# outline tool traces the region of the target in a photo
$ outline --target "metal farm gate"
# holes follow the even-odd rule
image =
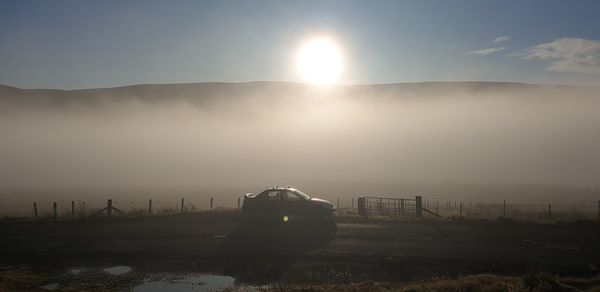
[[[422,206],[422,196],[416,196],[415,199],[394,198],[376,197],[358,197],[358,213],[362,216],[380,216],[409,217],[414,217],[421,218],[423,209]]]

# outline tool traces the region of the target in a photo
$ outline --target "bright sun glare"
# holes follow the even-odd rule
[[[343,68],[343,62],[341,53],[336,44],[331,40],[327,38],[315,38],[309,40],[303,44],[298,53],[297,58],[297,66],[300,74],[304,81],[314,84],[333,84],[339,81]]]

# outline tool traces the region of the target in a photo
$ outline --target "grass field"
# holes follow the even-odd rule
[[[440,291],[555,291],[597,289],[600,260],[597,251],[600,241],[597,222],[543,223],[519,222],[503,220],[433,219],[363,218],[348,210],[329,220],[290,217],[289,222],[270,218],[249,217],[236,210],[219,209],[205,212],[187,212],[149,216],[133,213],[124,216],[53,220],[48,218],[37,221],[14,219],[0,220],[0,245],[1,287],[4,291],[35,290],[44,285],[56,284],[64,291],[129,289],[150,278],[163,277],[179,278],[192,273],[225,275],[235,278],[236,284],[232,289],[253,287],[264,290],[291,290],[360,291],[366,287],[376,290]],[[132,271],[119,276],[108,275],[103,270],[113,266],[130,266]],[[68,272],[75,268],[87,270],[79,275]]]

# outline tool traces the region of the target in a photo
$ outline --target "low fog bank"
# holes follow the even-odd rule
[[[600,88],[475,82],[337,86],[329,88],[318,88],[295,83],[255,82],[238,84],[216,83],[162,85],[140,85],[116,88],[67,91],[53,90],[27,90],[0,86],[0,193],[3,200],[28,197],[14,194],[43,194],[45,189],[65,194],[67,189],[103,196],[108,193],[127,193],[137,197],[161,188],[170,195],[208,193],[235,198],[242,192],[274,185],[296,185],[314,194],[351,196],[368,193],[434,193],[439,196],[458,194],[486,197],[506,192],[524,194],[523,200],[539,196],[590,199],[596,195],[600,174]],[[470,185],[470,191],[459,191],[451,185]],[[550,192],[547,186],[575,186],[570,188],[556,187]],[[528,193],[527,188],[539,188]]]
[[[128,187],[118,186],[74,187],[6,188],[0,189],[0,197],[4,202],[0,207],[0,216],[32,216],[32,202],[37,202],[39,213],[50,217],[53,202],[57,202],[59,213],[69,215],[71,211],[71,202],[74,201],[78,213],[83,207],[89,214],[106,206],[106,199],[112,199],[115,206],[124,211],[148,209],[148,200],[152,199],[154,212],[159,213],[165,210],[179,210],[183,198],[185,210],[208,210],[210,206],[210,198],[213,198],[213,208],[237,208],[238,199],[248,192],[259,192],[274,185],[240,184],[233,182],[227,185],[177,186],[170,187],[160,186]],[[571,208],[596,214],[597,210],[596,202],[600,196],[600,190],[584,187],[524,184],[425,183],[355,182],[308,181],[295,184],[308,194],[329,200],[336,205],[338,198],[341,209],[351,207],[354,199],[359,196],[379,196],[413,199],[417,194],[432,202],[438,202],[442,207],[448,202],[463,202],[467,205],[481,203],[501,205],[504,199],[509,205],[522,204],[539,206],[543,207],[550,203],[555,207],[567,210]]]

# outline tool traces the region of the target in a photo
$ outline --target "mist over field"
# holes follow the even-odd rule
[[[187,194],[215,195],[234,198],[245,192],[255,192],[267,186],[290,185],[327,198],[365,194],[427,194],[436,196],[451,195],[484,200],[492,195],[507,194],[519,200],[552,198],[587,199],[597,196],[600,171],[600,88],[476,82],[421,83],[319,87],[286,82],[254,82],[250,83],[208,83],[161,85],[139,85],[115,88],[66,91],[56,90],[28,90],[0,86],[0,187],[3,200],[29,200],[61,195],[79,198],[130,195],[145,199],[151,193],[177,197]]]

